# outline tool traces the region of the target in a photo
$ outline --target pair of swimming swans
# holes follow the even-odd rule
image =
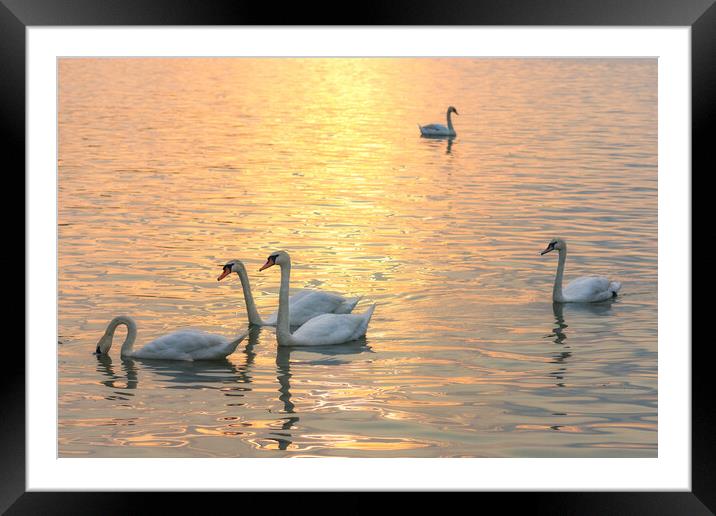
[[[359,339],[366,334],[367,328],[376,305],[372,305],[363,314],[339,313],[323,313],[308,320],[292,333],[290,329],[291,312],[292,308],[289,301],[289,289],[291,265],[290,256],[283,250],[270,255],[265,263],[258,271],[262,271],[275,265],[279,265],[281,272],[281,279],[276,331],[278,344],[282,346],[309,346],[341,344]],[[357,303],[357,298],[350,309]],[[299,303],[304,298],[298,298]]]
[[[287,298],[290,312],[289,326],[294,327],[300,326],[316,316],[327,313],[344,314],[350,313],[362,297],[346,298],[336,294],[312,290],[303,290]],[[232,273],[236,273],[240,280],[244,296],[249,324],[260,326],[277,326],[278,312],[274,312],[265,319],[262,319],[257,310],[252,293],[245,265],[237,258],[226,263],[217,281],[221,281]],[[290,258],[288,267],[290,268]]]
[[[263,321],[260,317],[254,303],[244,265],[237,259],[226,264],[218,281],[235,271],[240,277],[246,301],[249,323],[256,325],[277,325],[277,341],[280,346],[309,346],[343,344],[365,336],[375,303],[364,314],[356,315],[350,313],[360,298],[347,298],[334,294],[312,291],[303,291],[288,298],[291,263],[288,253],[281,251],[271,254],[260,271],[275,265],[281,267],[281,281],[278,312]],[[224,358],[233,352],[248,333],[243,334],[231,341],[222,336],[209,334],[194,330],[182,330],[160,337],[138,350],[133,349],[137,333],[136,323],[130,316],[119,316],[112,320],[97,344],[95,354],[106,355],[110,350],[116,328],[123,323],[127,328],[127,335],[119,353],[124,357],[177,360],[211,360]],[[298,329],[292,333],[290,327],[299,325]]]

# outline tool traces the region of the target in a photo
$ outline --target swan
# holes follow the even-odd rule
[[[341,344],[355,340],[364,336],[376,305],[374,303],[364,314],[321,314],[309,320],[291,334],[289,323],[290,317],[290,309],[288,297],[291,264],[290,257],[285,251],[279,251],[270,255],[265,264],[258,270],[261,271],[274,265],[279,265],[281,272],[277,329],[277,341],[279,346],[312,346]]]
[[[432,136],[455,137],[456,133],[452,124],[451,115],[454,111],[455,115],[460,115],[453,106],[449,106],[447,110],[447,126],[439,124],[431,124],[423,126],[418,125],[422,136]]]
[[[121,348],[120,355],[124,357],[148,359],[183,360],[187,361],[220,359],[224,358],[233,352],[241,341],[246,337],[247,332],[230,341],[222,336],[209,334],[194,330],[181,330],[158,338],[138,350],[133,350],[133,346],[137,333],[137,327],[134,319],[128,316],[118,316],[111,320],[104,334],[97,343],[95,355],[107,355],[111,347],[115,331],[118,326],[124,324],[127,328],[127,335]]]
[[[294,327],[302,325],[308,320],[321,314],[328,313],[346,314],[350,313],[359,301],[361,297],[348,298],[335,294],[311,290],[302,290],[289,298],[290,314],[289,324]],[[216,281],[220,281],[234,271],[239,276],[243,290],[246,307],[250,324],[261,326],[277,326],[277,312],[272,313],[263,321],[256,308],[251,290],[249,281],[245,266],[240,260],[235,259],[228,262],[223,266],[223,271]]]
[[[554,238],[549,243],[547,247],[539,255],[547,254],[555,249],[559,251],[559,257],[558,266],[553,289],[553,301],[558,303],[575,302],[598,302],[607,300],[617,296],[617,292],[621,289],[621,283],[616,281],[611,281],[605,277],[593,276],[580,277],[570,282],[563,290],[562,287],[562,282],[567,252],[567,248],[566,241],[560,238]]]

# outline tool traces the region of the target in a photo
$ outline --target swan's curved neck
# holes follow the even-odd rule
[[[453,111],[449,110],[447,112],[447,124],[448,128],[451,132],[454,131],[454,130],[451,117]]]
[[[567,253],[567,248],[564,242],[561,249],[559,249],[559,255],[558,266],[553,289],[553,301],[558,302],[563,302],[564,298],[562,292],[562,288],[563,276],[565,265]]]
[[[280,265],[281,271],[281,279],[279,295],[279,304],[276,329],[277,335],[277,340],[279,345],[292,345],[293,339],[290,330],[289,293],[289,289],[291,264],[289,263]]]
[[[124,324],[127,328],[127,335],[122,345],[120,353],[121,356],[126,356],[131,354],[137,333],[137,329],[135,321],[132,318],[124,316],[118,316],[111,321],[105,333],[109,339],[110,345],[114,337],[115,330],[119,325]]]
[[[262,325],[263,322],[257,310],[251,290],[250,284],[246,270],[244,267],[240,267],[236,272],[240,279],[243,291],[249,323],[255,325]]]

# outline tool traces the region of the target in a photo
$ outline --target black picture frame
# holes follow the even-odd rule
[[[0,30],[2,134],[3,155],[25,169],[25,30],[27,26],[140,25],[470,25],[635,26],[691,26],[692,41],[692,179],[700,169],[702,176],[713,169],[708,138],[716,120],[716,7],[713,0],[497,0],[487,1],[467,0],[440,2],[425,0],[364,1],[356,4],[335,3],[331,5],[296,3],[279,4],[243,1],[159,0],[0,0]],[[688,492],[619,492],[475,493],[482,504],[493,500],[509,511],[525,503],[531,512],[557,514],[712,514],[716,509],[716,485],[714,443],[714,405],[709,398],[711,392],[709,351],[712,344],[710,339],[690,341],[692,332],[684,331],[684,342],[670,344],[685,347],[692,343],[692,490]],[[9,514],[96,514],[135,513],[159,497],[165,511],[187,512],[186,494],[42,492],[25,492],[25,353],[23,348],[7,346],[3,358],[13,366],[3,369],[0,411],[0,511]],[[341,497],[340,512],[361,513],[376,510],[362,495],[350,494]],[[214,493],[214,507],[220,507],[224,500],[236,507],[236,494]],[[401,511],[417,509],[424,503],[421,496],[412,496]]]

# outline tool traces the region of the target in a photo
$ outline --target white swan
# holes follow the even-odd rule
[[[456,133],[452,124],[451,115],[454,111],[455,115],[460,115],[453,106],[449,106],[447,110],[447,126],[439,124],[431,124],[423,126],[418,125],[422,136],[432,136],[455,137]]]
[[[100,355],[105,355],[109,352],[117,326],[124,324],[127,328],[127,335],[120,351],[122,357],[192,361],[197,360],[208,360],[224,358],[233,352],[241,341],[246,337],[247,332],[230,341],[222,336],[209,334],[194,330],[181,330],[158,338],[138,350],[133,350],[133,346],[137,333],[136,322],[130,316],[117,316],[110,322],[104,334],[97,343],[95,354]]]
[[[302,290],[289,298],[290,316],[289,324],[294,327],[302,325],[311,318],[327,313],[346,314],[350,313],[359,301],[361,297],[348,298],[332,293],[310,290]],[[251,290],[249,281],[245,266],[241,261],[236,259],[228,262],[223,266],[223,271],[217,279],[219,281],[235,271],[240,279],[243,290],[246,307],[250,324],[261,326],[277,326],[277,312],[272,313],[263,321],[256,308]]]
[[[553,289],[553,301],[558,303],[575,302],[597,302],[604,301],[616,296],[621,287],[621,282],[611,281],[605,277],[593,276],[580,277],[572,281],[562,290],[562,283],[567,251],[567,246],[565,241],[559,237],[551,240],[547,247],[539,254],[543,255],[557,249],[559,253],[558,267]]]
[[[277,331],[277,341],[280,346],[305,346],[334,345],[349,342],[360,338],[364,336],[376,305],[374,304],[365,312],[359,315],[349,314],[323,314],[309,320],[291,334],[289,323],[290,317],[290,310],[288,298],[291,263],[288,253],[280,251],[269,256],[266,263],[261,267],[260,271],[275,265],[279,265],[281,269],[281,282],[280,286]]]

